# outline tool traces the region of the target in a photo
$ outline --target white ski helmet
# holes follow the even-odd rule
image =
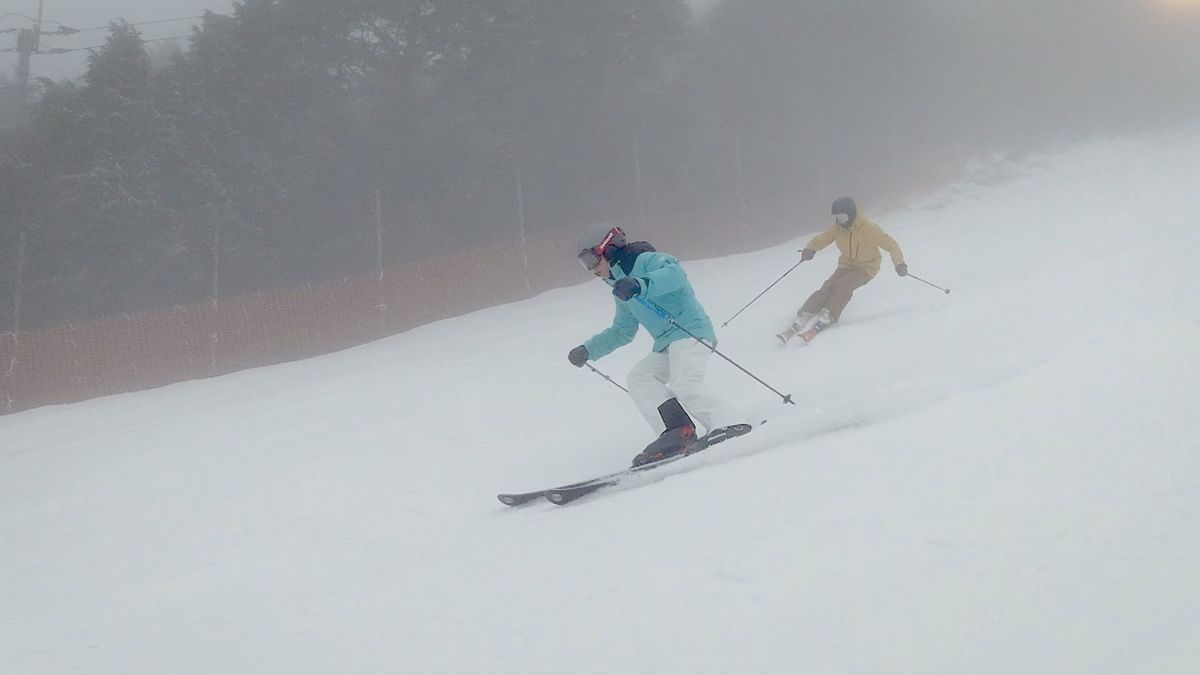
[[[605,223],[600,223],[587,228],[580,238],[577,250],[577,256],[583,266],[590,270],[594,268],[609,249],[623,247],[627,244],[625,233],[620,227]]]

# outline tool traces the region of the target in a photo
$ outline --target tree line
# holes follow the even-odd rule
[[[245,0],[228,16],[208,13],[186,47],[165,62],[153,61],[138,30],[118,20],[78,81],[43,82],[37,102],[18,105],[0,98],[0,330],[13,328],[15,285],[22,285],[21,327],[34,327],[197,300],[355,273],[490,241],[600,220],[623,222],[729,206],[730,201],[797,201],[822,207],[837,194],[868,192],[948,148],[1031,144],[1069,129],[1085,134],[1129,123],[1132,107],[1096,104],[1082,114],[1076,104],[1109,84],[1071,80],[1074,57],[1030,43],[1017,50],[1007,40],[1043,25],[1045,4],[1022,1],[981,8],[924,0],[884,3],[861,0],[744,0],[724,2],[701,20],[683,0]],[[1106,34],[1103,21],[1075,36],[1082,49]],[[386,223],[385,259],[378,261],[375,223]],[[1175,107],[1192,105],[1185,93],[1163,84]]]

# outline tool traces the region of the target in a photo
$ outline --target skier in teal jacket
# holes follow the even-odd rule
[[[570,351],[568,358],[573,365],[581,368],[589,359],[596,360],[633,341],[640,324],[654,339],[653,350],[630,371],[627,382],[629,391],[639,411],[655,431],[660,433],[659,438],[633,460],[635,465],[679,453],[697,438],[693,417],[708,431],[736,423],[729,406],[706,387],[703,381],[708,359],[717,338],[711,320],[698,301],[678,258],[655,250],[646,242],[628,242],[622,228],[603,225],[589,231],[580,241],[578,257],[586,269],[612,287],[615,309],[612,325]],[[673,317],[678,325],[661,316],[656,309]]]

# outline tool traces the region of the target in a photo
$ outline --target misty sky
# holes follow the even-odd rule
[[[206,10],[222,13],[232,12],[233,0],[44,0],[45,30],[57,31],[57,22],[79,29],[104,28],[111,19],[123,18],[133,23],[197,16]],[[64,54],[33,56],[31,60],[31,76],[55,79],[78,77],[86,67],[86,50]],[[42,44],[43,49],[88,47],[101,45],[106,34],[104,30],[91,30],[72,36],[44,36]],[[138,26],[147,40],[188,34],[190,26],[198,21],[176,21]],[[0,14],[15,12],[36,18],[38,0],[0,0]],[[16,66],[16,53],[0,51],[0,71],[11,77]],[[30,27],[30,22],[20,17],[9,16],[0,20],[0,29]],[[721,0],[687,0],[698,15],[703,15]],[[16,34],[0,34],[0,50],[15,47]]]
[[[207,9],[223,13],[232,11],[232,0],[43,0],[44,31],[58,30],[58,23],[82,30],[106,27],[114,19],[123,18],[133,23],[197,16]],[[31,76],[58,79],[80,76],[86,68],[87,51],[79,51],[66,54],[50,55],[34,55],[31,59]],[[87,30],[72,36],[45,35],[42,40],[42,49],[88,47],[102,45],[107,30]],[[188,34],[194,21],[175,21],[166,23],[137,26],[147,40]],[[15,12],[36,18],[39,0],[0,0],[0,15]],[[4,52],[0,54],[0,70],[12,77],[16,64],[16,53]],[[0,29],[31,27],[30,22],[18,16],[8,16],[0,20]],[[0,34],[0,49],[16,47],[16,34]]]
[[[371,51],[290,49],[291,64],[255,54],[263,37],[254,31],[230,41],[250,56],[163,73],[160,83],[135,101],[59,88],[29,126],[26,108],[0,96],[6,137],[0,169],[42,182],[1,181],[0,261],[12,259],[29,221],[47,229],[42,245],[72,255],[107,237],[138,244],[123,258],[88,266],[93,277],[45,271],[46,289],[23,310],[51,319],[127,308],[126,293],[145,307],[207,292],[207,268],[192,258],[178,273],[157,267],[174,286],[150,289],[125,261],[164,260],[206,247],[189,239],[211,221],[245,229],[237,269],[221,271],[222,285],[240,292],[360,270],[364,239],[341,233],[341,222],[370,222],[387,209],[389,222],[407,235],[390,263],[506,237],[501,220],[546,229],[595,220],[649,221],[666,215],[736,213],[740,221],[782,226],[793,211],[803,221],[827,217],[830,198],[849,193],[869,204],[935,183],[973,157],[1026,152],[1093,136],[1137,133],[1200,120],[1200,0],[686,0],[701,18],[689,32],[675,13],[683,4],[645,3],[651,18],[632,31],[625,22],[631,0],[545,0],[534,5],[575,8],[504,25],[502,31],[447,31],[439,21],[428,27],[430,44],[459,49],[460,57],[437,69],[384,42]],[[231,13],[234,0],[45,0],[46,32],[62,24],[89,30],[76,36],[45,35],[43,50],[95,48],[106,42],[107,23],[121,17],[138,28],[161,65],[175,38],[184,44],[203,10]],[[32,75],[59,81],[84,74],[89,51],[33,57]],[[116,155],[139,163],[148,200],[110,178]],[[39,0],[0,0],[0,29],[26,25]],[[322,17],[303,12],[268,23],[293,42],[316,28]],[[373,186],[386,186],[390,201],[375,208],[365,196]],[[83,169],[67,162],[76,145],[91,150]],[[94,228],[93,210],[112,202],[103,216],[115,229]],[[329,69],[329,59],[368,59],[354,68]],[[347,0],[255,0],[265,2],[339,5]],[[0,71],[11,77],[16,55],[0,53]],[[130,125],[122,112],[133,103],[145,124]],[[245,199],[236,211],[226,207],[225,188]],[[82,186],[60,200],[58,180]],[[171,177],[152,175],[151,166],[177,166]],[[0,32],[0,48],[15,44],[15,34]],[[7,133],[23,124],[44,134]],[[100,114],[78,116],[75,103]],[[115,77],[94,92],[113,90]]]

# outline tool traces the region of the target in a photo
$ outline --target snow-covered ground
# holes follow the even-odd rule
[[[1099,141],[1018,164],[982,164],[962,183],[895,213],[869,213],[901,242],[913,273],[953,289],[950,296],[885,270],[853,300],[841,324],[806,347],[776,348],[773,335],[836,264],[833,248],[802,266],[720,334],[722,349],[798,402],[789,407],[725,363],[713,360],[709,375],[755,419],[770,418],[754,433],[679,464],[656,482],[558,507],[505,508],[493,495],[574,480],[623,466],[650,435],[626,397],[598,376],[567,364],[566,352],[609,322],[609,290],[581,272],[579,286],[442,322],[335,355],[156,390],[0,418],[0,672],[9,675],[487,673],[1158,674],[1195,674],[1200,665],[1200,289],[1200,132],[1161,137]],[[720,323],[793,264],[815,224],[797,227],[797,240],[771,250],[686,264],[700,297]],[[619,377],[649,348],[646,335],[597,365]]]

